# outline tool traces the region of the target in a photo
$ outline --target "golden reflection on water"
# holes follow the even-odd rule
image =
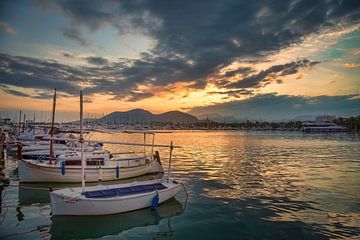
[[[177,197],[178,202],[170,202],[159,207],[159,216],[155,216],[147,209],[123,215],[94,218],[51,218],[48,214],[50,208],[48,190],[49,184],[16,184],[17,172],[12,172],[13,185],[6,189],[4,204],[18,204],[19,208],[8,208],[3,215],[5,229],[0,230],[0,238],[7,236],[28,236],[29,232],[37,236],[34,230],[39,231],[41,236],[66,236],[70,238],[99,237],[106,235],[116,235],[120,237],[149,237],[148,231],[154,231],[154,239],[163,233],[155,230],[159,226],[165,227],[166,237],[173,236],[164,220],[174,218],[175,232],[174,236],[182,236],[175,233],[195,235],[202,232],[198,230],[202,225],[210,236],[236,238],[240,233],[257,238],[277,239],[278,235],[267,235],[267,231],[282,232],[282,238],[286,239],[300,232],[300,237],[321,237],[331,239],[356,239],[360,234],[360,140],[358,135],[344,134],[304,134],[297,132],[195,131],[175,131],[171,133],[157,134],[155,143],[180,145],[184,148],[174,150],[172,168],[174,177],[185,182],[189,197],[186,210],[177,211],[182,206],[184,194]],[[88,135],[87,139],[141,143],[144,135],[118,133],[110,134],[95,132]],[[106,144],[105,148],[113,152],[130,150],[143,154],[143,147],[132,147]],[[168,149],[155,149],[159,151],[165,170],[167,169],[169,153]],[[158,175],[147,175],[120,181],[125,182],[146,180],[152,178],[162,178]],[[16,169],[16,162],[10,159],[7,163],[7,168]],[[86,227],[95,225],[100,227],[86,233]],[[55,187],[65,187],[64,184],[50,184]],[[44,204],[43,209],[35,206],[39,203]],[[114,226],[106,223],[118,221]],[[157,226],[152,230],[147,225]],[[147,143],[151,143],[151,138],[147,137]],[[151,148],[147,148],[145,152],[150,153]],[[115,182],[104,182],[101,184],[111,184]],[[19,221],[20,212],[24,214]],[[130,217],[134,221],[127,221]]]
[[[351,211],[351,206],[360,201],[360,165],[358,159],[360,155],[360,146],[359,141],[342,141],[347,136],[337,136],[305,135],[301,133],[280,133],[256,132],[228,131],[175,131],[171,133],[157,134],[155,143],[168,144],[173,140],[175,145],[182,145],[183,149],[178,149],[174,152],[173,171],[175,176],[190,184],[195,180],[203,181],[206,183],[199,194],[206,197],[226,202],[231,200],[270,197],[261,201],[277,213],[271,220],[302,221],[306,223],[312,223],[323,222],[331,225],[340,224],[346,226],[359,227],[360,218],[358,213]],[[95,134],[90,137],[97,139],[120,141],[141,142],[144,138],[140,135],[112,134]],[[168,150],[159,148],[166,169],[167,164]],[[291,199],[291,203],[274,201],[273,198],[284,198]],[[330,216],[326,215],[323,211],[329,212]],[[343,204],[338,204],[339,200]],[[306,202],[306,206],[301,205]]]

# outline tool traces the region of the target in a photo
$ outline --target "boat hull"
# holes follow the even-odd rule
[[[182,190],[182,184],[168,183],[166,189],[140,194],[119,197],[103,198],[100,199],[88,198],[82,195],[74,194],[77,196],[72,196],[71,189],[67,189],[65,193],[62,190],[50,192],[50,196],[53,215],[106,215],[127,212],[150,207],[153,199],[158,193],[159,197],[159,203],[162,203],[172,198]],[[76,192],[82,189],[74,189],[72,191]]]
[[[18,160],[19,178],[19,182],[66,182],[70,183],[81,182],[81,166],[73,167],[65,167],[65,174],[63,175],[60,166],[50,166],[39,165],[35,164],[30,161],[22,160]],[[119,168],[119,172],[118,177],[116,171],[116,167],[104,167],[100,168],[96,166],[85,168],[85,181],[88,182],[107,181],[123,179],[135,177],[147,174],[148,173],[163,172],[163,168],[158,161],[153,161],[148,164],[138,166],[124,167]]]

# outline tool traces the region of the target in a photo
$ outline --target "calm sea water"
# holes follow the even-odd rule
[[[0,239],[82,239],[86,238],[121,239],[360,239],[360,136],[348,134],[306,134],[294,132],[194,131],[182,131],[157,135],[157,143],[168,143],[172,140],[174,144],[184,146],[174,152],[173,175],[185,182],[189,196],[186,203],[186,195],[182,193],[172,200],[160,205],[155,212],[147,209],[121,214],[97,217],[52,217],[48,193],[44,190],[49,184],[20,185],[17,181],[16,162],[9,157],[6,164],[12,180],[3,195],[3,204],[10,206],[2,209],[0,217]],[[87,137],[94,139],[141,142],[143,136],[116,134],[92,133]],[[161,151],[162,161],[166,168],[168,152]],[[105,146],[117,151],[118,146]],[[155,176],[146,176],[137,179],[146,179]]]

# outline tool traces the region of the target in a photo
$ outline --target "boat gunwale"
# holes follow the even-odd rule
[[[57,167],[61,167],[61,166],[56,164],[55,166],[54,164],[51,166],[45,165],[41,165],[31,162],[36,160],[29,159],[29,160],[22,159],[18,161],[22,161],[24,163],[33,167],[33,166],[38,167],[50,169],[57,169]],[[149,166],[158,160],[154,159],[153,160],[148,162],[148,163],[143,164],[134,166],[118,166],[121,169],[129,169],[133,168]],[[89,166],[85,167],[85,170],[98,170],[100,166],[102,170],[109,169],[115,169],[118,167],[116,166],[114,166],[108,167],[104,165],[95,165],[93,167],[89,168]],[[81,165],[80,167],[66,167],[67,170],[76,170],[81,169]],[[111,161],[113,160],[108,160]]]
[[[154,182],[163,183],[166,188],[160,190],[156,190],[149,192],[128,195],[122,196],[117,196],[105,198],[88,198],[84,195],[76,190],[80,190],[82,188],[81,187],[65,189],[55,190],[57,191],[50,192],[50,194],[60,198],[65,202],[78,201],[106,201],[123,200],[127,200],[133,198],[135,198],[141,196],[146,197],[144,196],[152,195],[156,192],[160,193],[168,191],[171,191],[176,188],[182,186],[180,185],[182,184],[178,183],[159,181],[155,180]],[[66,194],[67,193],[71,193],[75,194],[73,196]],[[64,193],[58,193],[61,191],[65,191],[63,190],[68,190]],[[142,184],[137,184],[135,185],[129,185],[132,186],[140,185]],[[137,183],[144,183],[142,182],[134,182]],[[113,186],[111,185],[105,185],[108,186]]]

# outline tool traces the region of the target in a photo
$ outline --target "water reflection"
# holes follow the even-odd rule
[[[112,215],[102,216],[54,216],[51,218],[52,222],[50,231],[51,239],[75,239],[98,238],[107,235],[118,235],[123,231],[137,227],[143,227],[151,225],[157,225],[163,219],[168,218],[168,227],[167,231],[163,231],[157,235],[170,237],[172,233],[171,223],[170,221],[172,217],[182,214],[183,210],[183,205],[174,198],[158,206],[157,210],[146,209],[125,213]]]
[[[60,188],[70,185],[52,184],[22,184],[18,187],[9,187],[5,196],[5,203],[19,202],[23,216],[14,209],[9,208],[0,237],[18,232],[32,232],[25,236],[37,239],[46,233],[49,238],[50,226],[54,238],[72,238],[71,234],[92,238],[114,234],[120,237],[146,239],[165,237],[175,239],[236,239],[240,238],[251,239],[358,239],[360,232],[360,135],[342,134],[305,134],[292,132],[201,131],[176,131],[171,134],[158,134],[156,143],[167,144],[172,140],[184,148],[174,151],[173,169],[175,178],[185,181],[189,196],[187,211],[183,213],[156,214],[147,209],[127,214],[102,217],[97,217],[93,220],[79,217],[50,218],[50,210],[31,205],[41,203],[49,207],[48,187]],[[135,135],[127,136],[120,134],[111,135],[94,133],[92,139],[122,140],[132,142],[139,142]],[[168,151],[160,149],[163,164],[166,170]],[[144,180],[155,176],[145,176],[134,180]],[[45,188],[44,192],[34,188]],[[170,228],[168,224],[167,214],[169,216]],[[118,147],[112,146],[115,152]],[[78,231],[78,225],[82,226]],[[135,181],[131,179],[124,181]]]

